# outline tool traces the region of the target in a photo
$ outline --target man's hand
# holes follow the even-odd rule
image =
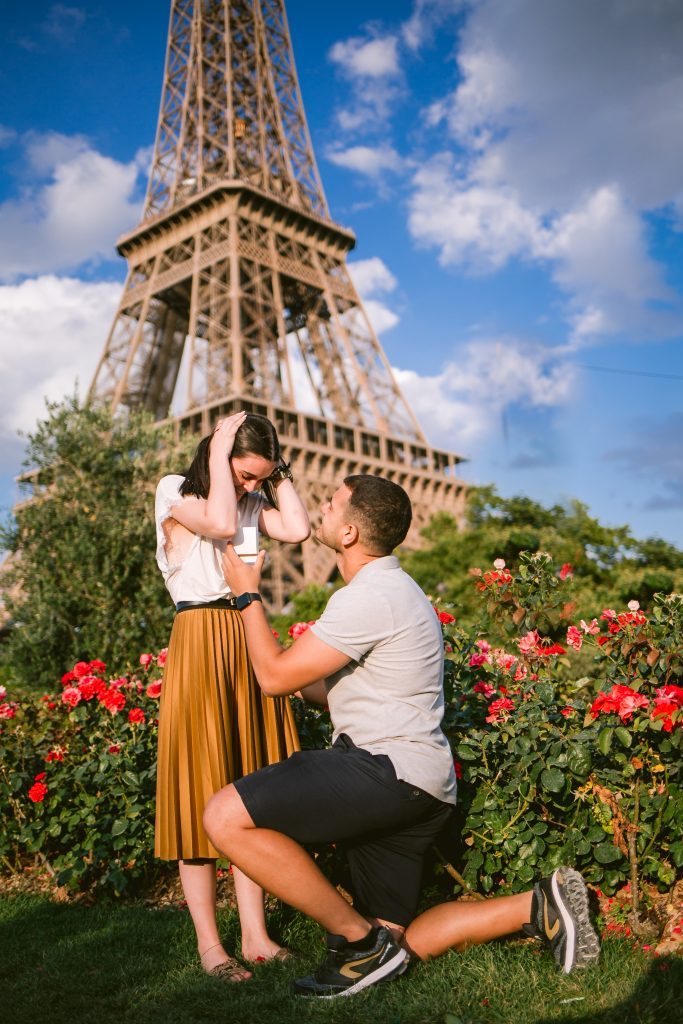
[[[233,595],[237,596],[249,592],[258,592],[260,584],[261,574],[266,554],[266,550],[262,550],[258,553],[255,564],[245,563],[236,553],[232,544],[228,541],[222,560],[223,573],[226,581]]]

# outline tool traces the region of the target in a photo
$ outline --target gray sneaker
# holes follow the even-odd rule
[[[598,958],[600,953],[600,941],[590,921],[587,889],[581,874],[574,869],[564,867],[556,869],[549,878],[542,879],[534,886],[531,913],[531,923],[523,928],[526,933],[542,939],[549,944],[558,965],[564,973],[587,966]]]

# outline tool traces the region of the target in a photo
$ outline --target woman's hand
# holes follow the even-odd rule
[[[246,420],[246,412],[240,411],[224,419],[218,419],[213,433],[211,445],[211,453],[218,450],[223,457],[227,457],[231,454],[234,444],[235,437],[238,430]]]

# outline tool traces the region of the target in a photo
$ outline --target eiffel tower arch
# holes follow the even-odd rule
[[[420,530],[435,512],[446,509],[459,520],[464,512],[465,486],[455,475],[461,456],[431,448],[402,394],[349,274],[345,259],[356,243],[353,233],[331,219],[311,144],[299,88],[283,0],[172,0],[163,89],[151,174],[141,223],[116,244],[129,266],[122,297],[91,387],[90,397],[118,411],[145,409],[161,422],[173,418],[177,433],[209,434],[217,418],[237,409],[260,412],[272,418],[311,516],[341,477],[355,472],[381,473],[405,486],[414,504],[414,523],[406,544],[417,547]],[[334,555],[311,540],[300,546],[273,545],[267,584],[270,608],[280,609],[290,594],[309,582],[325,583],[335,571]],[[170,416],[178,387],[184,389],[183,410]]]

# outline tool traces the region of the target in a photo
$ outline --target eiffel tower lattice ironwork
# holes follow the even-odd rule
[[[118,310],[91,388],[91,397],[118,409],[144,409],[164,421],[178,405],[177,390],[186,389],[182,411],[173,415],[179,432],[209,433],[217,418],[239,408],[266,413],[276,424],[302,494],[312,513],[339,479],[353,472],[381,472],[407,487],[416,509],[409,544],[419,544],[419,530],[437,510],[462,516],[466,486],[456,477],[457,454],[431,449],[398,386],[347,269],[346,256],[355,246],[354,234],[331,220],[312,148],[299,88],[283,0],[172,0],[162,99],[150,180],[141,224],[117,242],[118,252],[128,260],[128,274]],[[270,564],[270,605],[276,608],[307,582],[326,582],[334,571],[334,555],[312,540],[297,548],[274,544]]]

